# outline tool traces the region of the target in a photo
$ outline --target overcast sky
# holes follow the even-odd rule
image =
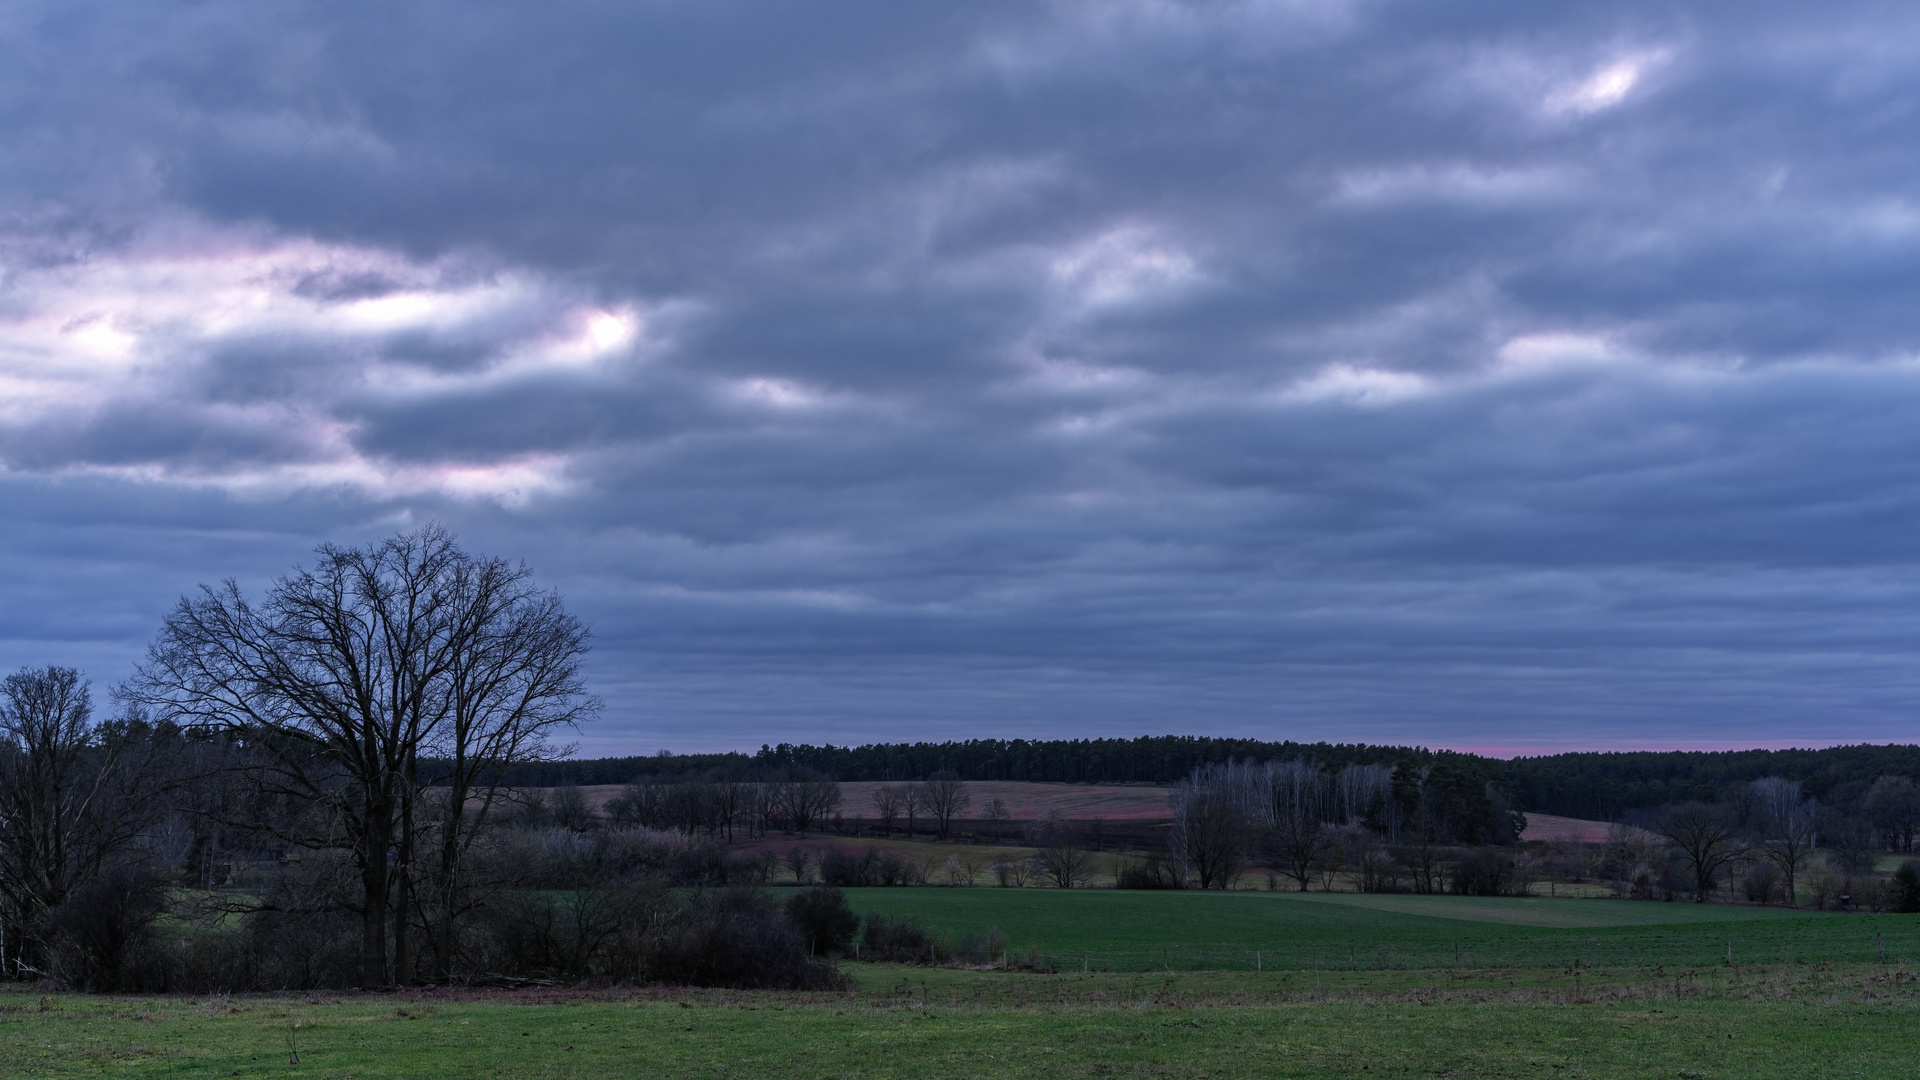
[[[78,664],[103,688],[122,678],[181,593],[230,575],[257,591],[326,541],[358,543],[437,519],[473,550],[523,559],[596,629],[591,679],[608,710],[580,739],[588,754],[757,747],[760,743],[1195,733],[1521,750],[1915,741],[1920,657],[1920,6],[1908,3],[983,2],[94,4],[0,3],[0,666]]]

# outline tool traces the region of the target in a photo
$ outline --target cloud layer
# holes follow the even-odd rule
[[[1909,6],[1400,4],[1375,2],[1137,2],[953,6],[564,3],[512,12],[449,4],[17,5],[0,19],[0,662],[83,662],[100,681],[119,678],[173,598],[203,579],[270,580],[322,539],[356,541],[432,517],[480,549],[525,558],[598,628],[595,681],[612,708],[584,742],[590,751],[718,748],[778,741],[1190,731],[1488,747],[1777,744],[1914,738],[1920,598],[1911,541],[1920,523],[1920,25]]]

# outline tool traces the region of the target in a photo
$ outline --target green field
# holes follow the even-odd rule
[[[855,909],[914,915],[940,933],[1003,929],[1017,954],[1031,945],[1062,970],[1047,973],[847,962],[856,987],[843,993],[789,993],[659,988],[151,998],[0,992],[0,1077],[124,1077],[145,1080],[233,1077],[392,1078],[865,1077],[1214,1077],[1493,1076],[1497,1077],[1912,1077],[1920,981],[1908,968],[1920,951],[1920,916],[1848,916],[1708,905],[1356,895],[971,889],[853,890]]]
[[[1605,1078],[1909,1077],[1920,1002],[1914,978],[1898,965],[1740,965],[1689,970],[1515,969],[1510,970],[1049,975],[849,964],[860,990],[842,995],[658,990],[524,994],[432,993],[237,998],[153,999],[0,993],[0,1075],[8,1077],[122,1077],[149,1080],[228,1077],[399,1078],[860,1077],[1343,1077],[1380,1075]]]
[[[1877,961],[1883,947],[1888,960],[1920,960],[1920,916],[1823,914],[1775,908],[1604,900],[1511,899],[1338,893],[1158,892],[989,889],[848,889],[855,911],[914,917],[939,935],[1001,930],[1016,956],[1031,952],[1063,970],[1248,969],[1260,966],[1277,970],[1540,966],[1569,963],[1654,966],[1724,962],[1729,945],[1737,962]]]

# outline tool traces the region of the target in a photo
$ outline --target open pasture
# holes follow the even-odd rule
[[[1458,979],[1437,972],[1279,973],[1214,972],[1161,975],[1041,975],[848,964],[859,989],[842,995],[663,990],[520,994],[431,992],[241,998],[92,998],[76,995],[0,994],[0,1076],[146,1080],[253,1077],[395,1080],[413,1078],[820,1077],[1341,1077],[1383,1075],[1551,1076],[1560,1078],[1911,1076],[1913,1023],[1920,1017],[1914,977],[1890,965],[1801,965],[1630,971],[1493,970]]]
[[[1875,961],[1884,947],[1888,960],[1920,960],[1920,916],[1823,914],[1772,908],[1603,900],[1568,900],[1360,894],[1018,889],[848,889],[855,911],[914,917],[934,933],[951,936],[999,929],[1015,955],[1031,954],[1065,970],[1243,969],[1258,966],[1271,970],[1549,966],[1579,960],[1588,964],[1691,965],[1724,962],[1730,945],[1736,962]]]

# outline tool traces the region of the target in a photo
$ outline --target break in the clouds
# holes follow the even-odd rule
[[[606,752],[943,737],[1201,732],[1519,749],[1912,740],[1920,683],[1920,13],[1908,5],[1104,1],[1098,3],[9,4],[0,23],[0,662],[82,664],[102,683],[121,677],[173,599],[203,580],[270,581],[321,540],[353,542],[435,518],[477,549],[524,558],[597,628],[593,681],[610,707],[582,744]]]

